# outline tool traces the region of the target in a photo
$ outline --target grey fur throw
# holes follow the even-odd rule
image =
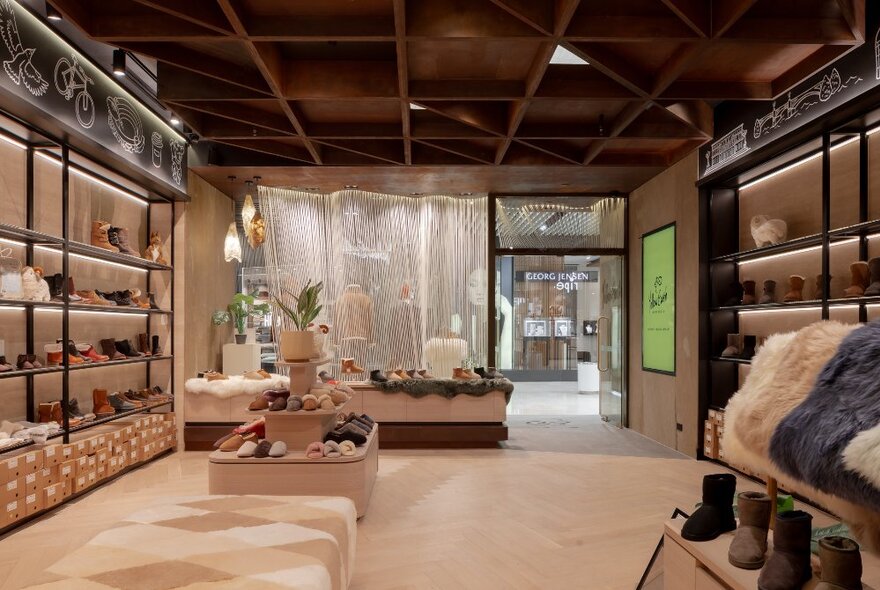
[[[387,393],[405,393],[416,398],[421,398],[431,394],[438,395],[451,399],[458,395],[468,395],[481,397],[492,391],[501,391],[505,393],[506,403],[509,403],[514,387],[512,382],[507,379],[475,380],[466,381],[449,379],[435,379],[431,380],[407,380],[380,382],[370,382],[375,389]]]

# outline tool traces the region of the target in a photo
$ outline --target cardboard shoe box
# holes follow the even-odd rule
[[[72,481],[76,476],[76,460],[70,460],[62,463],[58,466],[58,475],[59,481],[68,482]]]
[[[43,490],[43,508],[50,508],[59,504],[63,501],[65,497],[64,488],[65,484],[62,482],[47,486]]]
[[[27,495],[24,500],[24,512],[27,517],[41,510],[43,505],[42,502],[42,490],[36,491]]]
[[[0,526],[7,526],[19,520],[25,516],[23,500],[12,500],[2,504],[3,507],[2,522],[0,522]]]
[[[23,463],[23,460],[20,455],[13,456],[0,460],[0,482],[8,482],[16,479],[20,476]]]
[[[63,445],[59,444],[52,444],[44,447],[43,450],[43,464],[44,468],[54,466],[62,462],[63,460]]]
[[[43,453],[42,448],[38,450],[34,450],[28,451],[22,454],[22,465],[21,474],[25,474],[34,473],[42,469],[43,465]]]
[[[23,478],[17,478],[7,482],[0,487],[0,503],[4,504],[22,499],[25,494]]]

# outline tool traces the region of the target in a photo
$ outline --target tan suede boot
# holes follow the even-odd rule
[[[851,286],[844,290],[844,297],[860,297],[864,295],[865,290],[869,285],[869,266],[867,262],[863,261],[857,261],[850,264],[851,276]]]
[[[760,492],[743,492],[737,496],[737,505],[739,517],[739,526],[730,545],[728,555],[729,562],[736,567],[744,569],[759,569],[764,565],[767,548],[767,538],[771,515],[772,501],[768,495]]]
[[[797,275],[791,275],[789,278],[789,283],[790,285],[789,290],[784,297],[783,302],[792,302],[803,301],[803,291],[805,280],[803,276]]]
[[[110,224],[104,221],[97,220],[92,222],[91,245],[113,252],[119,252],[119,248],[111,244],[109,240],[108,232],[110,228]]]
[[[863,586],[861,582],[862,570],[862,563],[859,545],[854,541],[845,537],[829,536],[819,540],[819,555],[821,563],[821,582],[816,586],[816,590],[862,590]]]
[[[356,364],[354,358],[342,358],[341,361],[341,369],[344,374],[356,374],[363,373],[364,369]]]
[[[97,418],[101,418],[111,416],[115,414],[115,410],[109,405],[108,398],[108,393],[106,389],[93,389],[93,412]]]

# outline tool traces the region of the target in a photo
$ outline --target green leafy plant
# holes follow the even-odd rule
[[[286,290],[284,292],[294,300],[295,306],[288,305],[283,302],[277,297],[273,297],[275,304],[281,311],[285,315],[290,319],[298,331],[305,331],[312,322],[317,318],[323,307],[318,304],[319,297],[323,289],[323,281],[313,285],[310,279],[303,288],[298,296]]]
[[[270,306],[266,303],[256,303],[255,296],[242,293],[237,293],[233,297],[226,310],[217,310],[212,315],[212,322],[215,326],[219,326],[229,322],[234,326],[237,334],[244,334],[246,330],[247,320],[250,317],[259,318],[270,312]]]

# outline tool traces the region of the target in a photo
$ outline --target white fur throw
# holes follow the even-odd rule
[[[228,399],[238,396],[249,395],[254,397],[269,389],[285,389],[289,387],[289,378],[282,375],[272,374],[271,378],[259,380],[246,379],[241,376],[231,376],[225,380],[219,380],[209,381],[203,378],[191,378],[186,381],[185,388],[187,394],[210,395],[220,399]]]
[[[758,248],[777,244],[786,241],[787,237],[787,226],[786,222],[780,219],[771,219],[765,215],[756,215],[751,220],[750,224],[751,234]]]

